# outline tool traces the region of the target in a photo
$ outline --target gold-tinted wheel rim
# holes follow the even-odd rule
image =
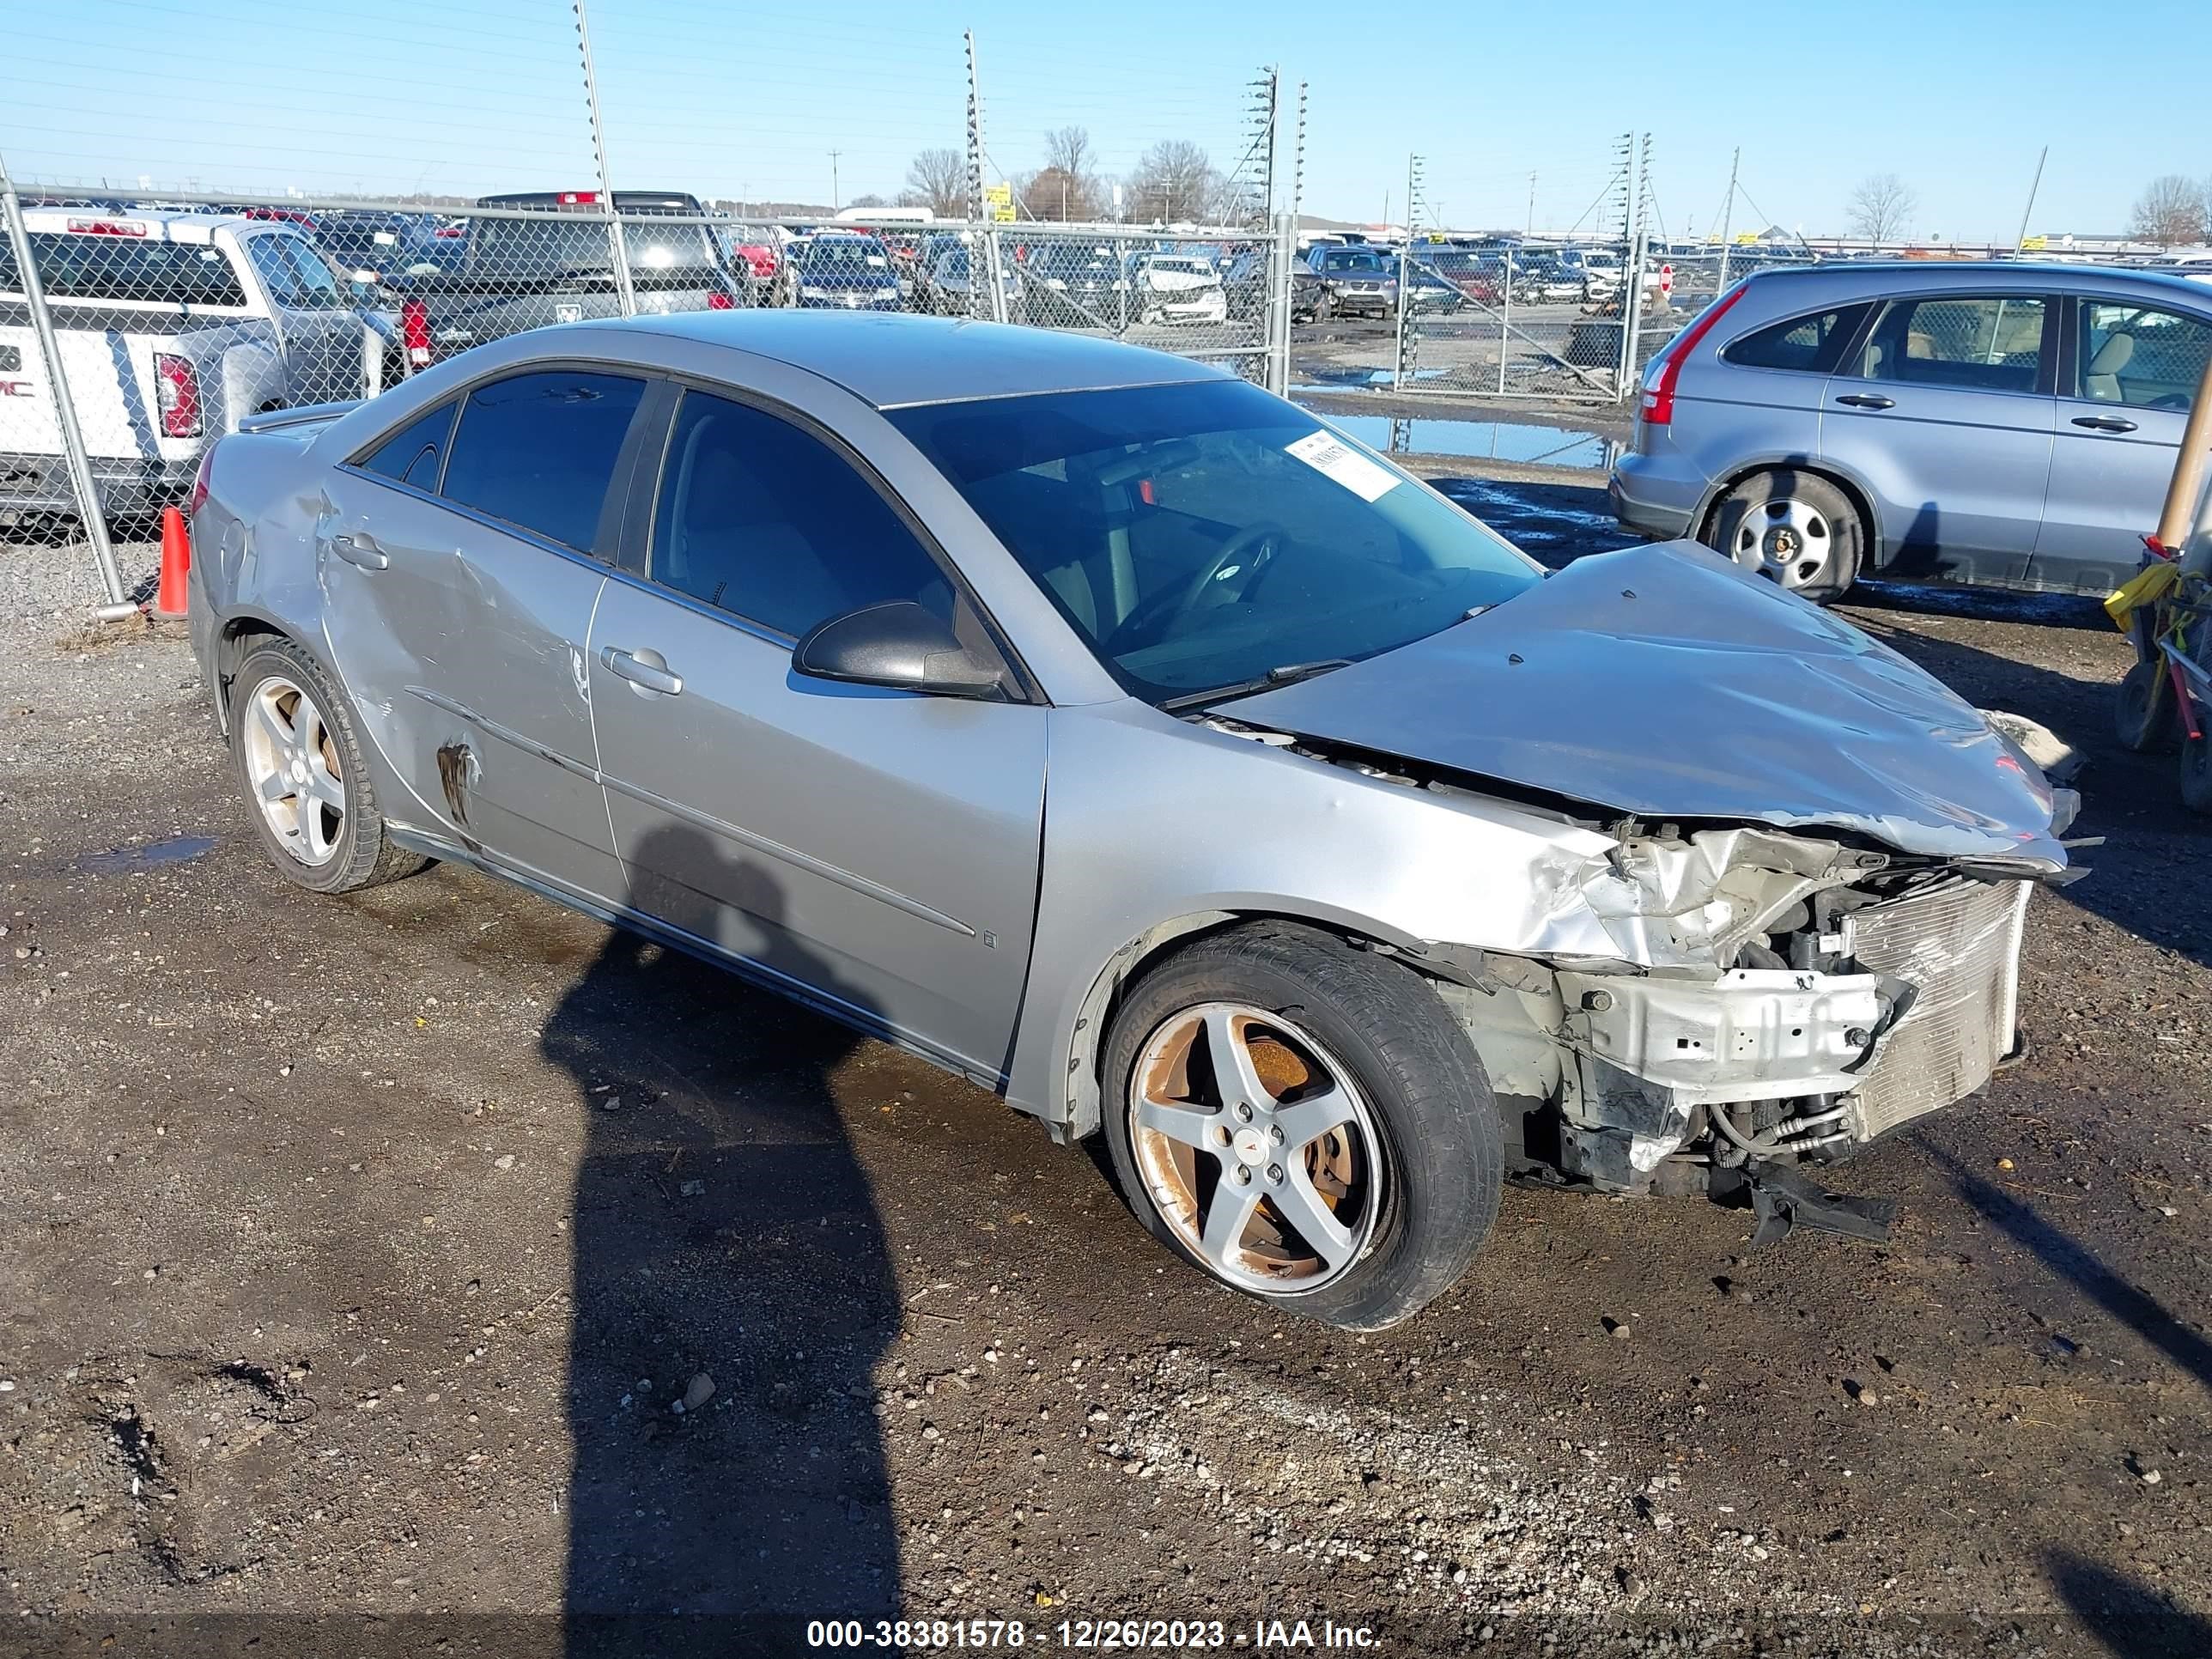
[[[1283,1016],[1248,1004],[1206,1003],[1180,1011],[1149,1036],[1133,1069],[1127,1105],[1131,1140],[1146,1196],[1178,1238],[1218,1276],[1241,1287],[1278,1294],[1315,1291],[1351,1269],[1371,1243],[1389,1170],[1370,1107],[1346,1068],[1309,1034]]]

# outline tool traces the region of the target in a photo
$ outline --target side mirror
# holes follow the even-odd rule
[[[968,698],[994,699],[1004,695],[1004,670],[965,647],[945,623],[918,603],[902,601],[876,605],[829,619],[812,629],[794,647],[794,666],[799,673],[825,679]]]

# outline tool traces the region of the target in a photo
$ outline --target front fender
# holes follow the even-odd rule
[[[1040,896],[1028,989],[1009,1066],[1008,1099],[1070,1135],[1087,1133],[1098,1119],[1096,1057],[1119,983],[1164,943],[1244,916],[1297,919],[1420,955],[1432,940],[1524,955],[1616,959],[1622,952],[1587,898],[1613,838],[1487,798],[1414,788],[1178,720],[1137,702],[1054,709]]]

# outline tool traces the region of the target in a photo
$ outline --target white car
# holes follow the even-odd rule
[[[1139,321],[1146,323],[1224,323],[1228,316],[1227,295],[1221,276],[1211,260],[1200,256],[1164,253],[1140,253],[1135,257],[1132,279],[1138,299]]]
[[[300,227],[288,222],[194,211],[119,211],[95,206],[27,207],[23,216],[102,506],[110,517],[148,514],[185,499],[207,445],[251,416],[278,409],[361,398],[380,389],[389,353],[397,379],[397,315],[364,305],[354,283],[333,270]],[[22,278],[6,239],[0,237],[0,514],[76,511],[45,359],[24,304]]]

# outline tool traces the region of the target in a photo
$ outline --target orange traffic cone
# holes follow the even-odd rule
[[[187,577],[191,557],[188,530],[181,511],[173,505],[164,509],[161,515],[161,538],[159,585],[153,609],[155,616],[167,617],[185,617],[188,610]]]

